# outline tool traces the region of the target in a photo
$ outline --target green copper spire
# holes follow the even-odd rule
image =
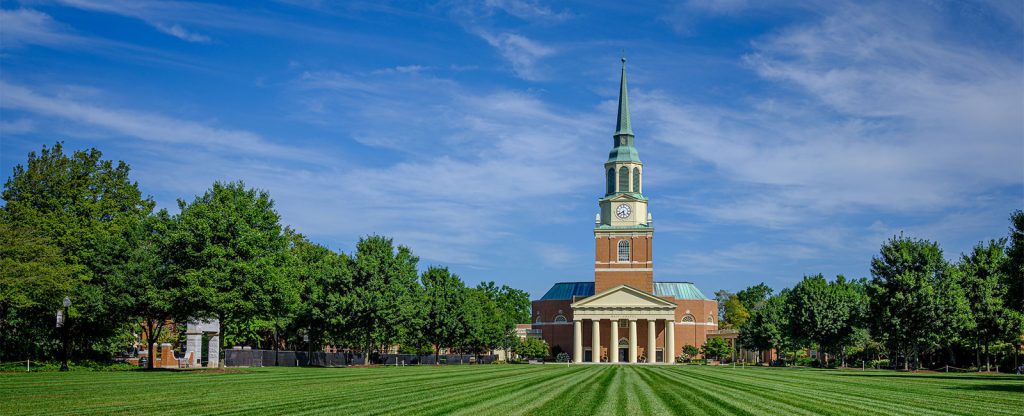
[[[628,107],[628,99],[626,79],[626,58],[622,57],[621,60],[622,64],[620,86],[617,121],[615,135],[634,135],[631,126],[630,115]]]

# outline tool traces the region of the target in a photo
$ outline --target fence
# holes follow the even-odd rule
[[[362,365],[365,361],[362,353],[346,352],[329,353],[323,352],[283,351],[243,349],[230,349],[225,351],[225,366],[230,367],[306,366],[327,367],[332,367],[354,365]],[[436,364],[434,355],[393,354],[375,355],[370,364],[398,365]],[[442,364],[454,365],[467,364],[490,364],[497,360],[497,355],[467,355],[451,354],[438,356],[438,360]]]

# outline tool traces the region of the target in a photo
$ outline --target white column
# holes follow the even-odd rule
[[[628,327],[629,327],[629,363],[637,363],[637,324],[636,319],[630,319]]]
[[[574,338],[573,343],[573,361],[576,363],[581,363],[583,358],[582,337],[582,321],[577,319],[573,321]]]
[[[217,368],[219,365],[219,335],[215,335],[210,337],[208,343],[208,363],[207,367],[213,368]]]
[[[648,340],[647,351],[646,355],[648,363],[656,363],[656,321],[652,319],[648,319]]]
[[[599,363],[600,361],[601,346],[600,343],[600,319],[592,319],[592,363]]]
[[[191,353],[192,359],[190,363],[191,366],[197,366],[201,361],[202,337],[202,333],[187,333],[186,338],[186,343],[187,349],[183,358],[187,358]]]
[[[618,334],[619,328],[617,319],[611,319],[611,329],[609,338],[610,342],[609,351],[609,363],[618,363]]]
[[[665,350],[664,355],[667,363],[674,364],[676,356],[675,345],[675,338],[674,329],[675,325],[674,320],[665,320],[666,328]]]

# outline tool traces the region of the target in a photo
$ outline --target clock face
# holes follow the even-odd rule
[[[626,204],[620,204],[616,209],[616,215],[621,219],[625,219],[629,217],[631,212],[630,206]]]

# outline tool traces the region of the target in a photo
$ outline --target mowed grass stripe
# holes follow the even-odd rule
[[[561,414],[822,414],[1019,414],[1024,405],[1024,378],[1005,375],[902,373],[875,371],[705,367],[697,366],[559,365],[474,366],[377,368],[269,368],[227,372],[0,373],[0,414],[254,414]]]
[[[856,401],[842,395],[834,395],[826,391],[818,389],[811,389],[812,384],[791,384],[782,388],[779,384],[762,383],[740,377],[729,368],[718,368],[714,371],[697,373],[692,371],[689,376],[705,384],[718,385],[741,396],[753,397],[760,397],[762,400],[749,400],[747,404],[770,414],[792,414],[795,408],[801,409],[801,413],[813,414],[817,413],[838,414],[851,414],[855,408],[866,412],[871,407],[865,407]],[[785,411],[778,409],[779,404],[785,404],[791,407]]]
[[[822,400],[826,399],[838,408],[838,413],[845,414],[852,413],[850,408],[856,408],[864,414],[875,413],[879,407],[887,407],[892,410],[918,414],[976,414],[978,402],[966,401],[969,405],[965,407],[962,401],[952,401],[945,403],[949,394],[937,388],[941,381],[927,374],[918,374],[914,383],[901,383],[897,385],[880,384],[876,377],[869,377],[873,382],[852,381],[848,378],[836,376],[844,373],[831,370],[793,369],[772,369],[754,368],[738,370],[724,368],[710,375],[715,383],[755,382],[760,381],[767,385],[775,385],[774,390],[783,391],[801,401],[817,399]],[[796,372],[800,375],[786,377],[786,372]],[[875,373],[880,377],[899,373]]]

